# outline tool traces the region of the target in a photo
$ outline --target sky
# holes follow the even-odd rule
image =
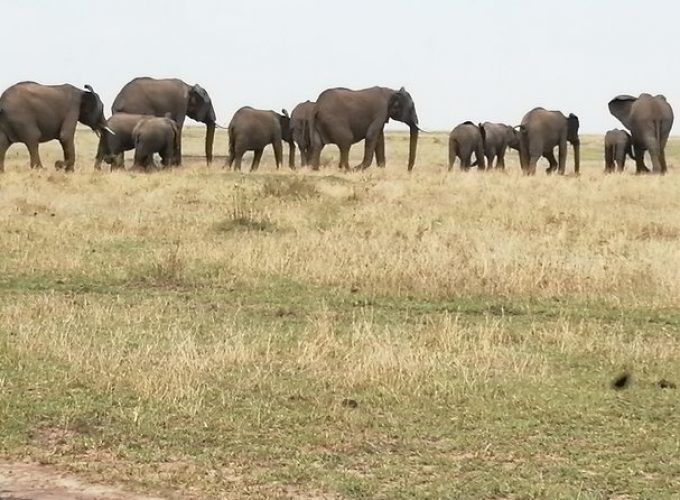
[[[547,0],[332,0],[244,0],[237,3],[224,0],[118,0],[105,2],[86,0],[24,0],[3,2],[0,83],[2,89],[23,80],[51,83],[91,84],[103,99],[107,113],[120,87],[136,76],[175,77],[204,86],[212,97],[219,123],[226,125],[237,108],[247,105],[263,109],[292,109],[298,101],[313,100],[326,88],[341,86],[358,89],[378,85],[397,89],[404,86],[414,98],[422,129],[449,130],[464,120],[519,123],[524,114],[537,105],[579,115],[583,133],[599,133],[622,125],[608,113],[607,102],[617,94],[664,93],[671,105],[680,104],[680,2],[669,0],[572,0],[566,3]],[[407,128],[399,123],[389,128]]]

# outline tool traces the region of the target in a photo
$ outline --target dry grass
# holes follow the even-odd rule
[[[671,496],[676,490],[680,459],[673,391],[657,388],[658,379],[679,380],[680,200],[675,169],[667,177],[603,176],[600,138],[584,138],[582,177],[520,177],[514,156],[506,173],[445,173],[445,134],[423,136],[415,173],[406,174],[406,135],[389,135],[387,168],[346,175],[330,167],[320,172],[272,170],[270,155],[257,175],[232,173],[190,161],[183,169],[153,174],[93,172],[94,135],[81,130],[77,141],[79,160],[76,174],[27,170],[23,147],[13,146],[7,172],[0,179],[0,373],[1,449],[8,456],[31,456],[107,480],[123,481],[180,498],[451,497],[607,497]],[[610,379],[623,369],[633,370],[632,388],[618,394],[608,387]],[[188,130],[187,152],[200,155],[201,130]],[[43,147],[45,165],[58,158],[57,147]],[[671,141],[670,162],[678,164],[680,143]],[[57,444],[44,442],[48,435],[67,435]],[[328,148],[324,163],[335,163],[336,152]],[[226,149],[226,138],[218,134],[217,148]]]

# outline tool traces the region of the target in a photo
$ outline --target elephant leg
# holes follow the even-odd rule
[[[561,176],[565,174],[566,165],[567,147],[566,137],[560,141],[559,146],[558,153],[559,157],[558,162],[558,172]],[[553,158],[554,160],[554,155]]]
[[[450,138],[449,143],[448,169],[449,173],[451,171],[455,163],[456,157],[458,156],[457,145],[456,141],[451,139]]]
[[[496,165],[496,169],[504,170],[505,168],[505,164],[504,159],[506,151],[506,147],[501,147],[499,151],[497,153]],[[489,167],[490,169],[490,164]]]
[[[254,155],[253,160],[251,166],[251,171],[256,171],[259,167],[263,152],[264,148],[259,148],[254,151]]]
[[[349,156],[351,145],[349,144],[338,145],[340,153],[339,165],[339,169],[349,171],[350,169],[349,160]]]
[[[472,153],[470,152],[465,152],[461,157],[461,166],[462,170],[467,171],[471,168],[471,159]]]
[[[644,162],[644,152],[645,150],[641,147],[634,147],[634,151],[636,166],[636,174],[641,174],[650,173],[650,171]]]
[[[609,173],[613,172],[614,168],[614,155],[613,148],[609,147],[605,147],[604,155],[605,157],[605,173]]]
[[[661,147],[659,154],[659,158],[661,169],[661,174],[666,174],[667,172],[667,166],[665,154],[665,148]]]
[[[39,154],[39,145],[38,140],[31,140],[26,143],[29,153],[30,160],[30,164],[31,168],[42,168],[41,160]]]
[[[273,148],[274,152],[276,167],[277,171],[279,169],[282,162],[282,143],[280,139],[275,139],[272,143]]]
[[[525,171],[526,175],[535,175],[538,161],[540,159],[540,155],[539,155],[535,153],[531,153],[528,159],[528,163]]]
[[[376,144],[375,151],[375,155],[378,167],[383,168],[385,167],[386,160],[385,155],[385,146],[384,131],[381,131],[378,137]]]
[[[125,166],[124,152],[122,150],[121,152],[114,156],[111,164],[111,168],[123,169]]]
[[[478,146],[476,150],[475,151],[475,156],[477,165],[479,170],[484,171],[486,170],[486,161],[482,146]]]
[[[61,160],[55,162],[55,168],[58,169],[64,168],[66,172],[71,172],[74,170],[75,158],[75,149],[74,140],[71,136],[71,138],[66,138],[60,139],[60,143],[62,147],[64,154],[64,161],[59,161]]]
[[[179,135],[176,142],[176,151],[173,163],[174,166],[178,166],[181,165],[182,157],[182,132],[183,126],[178,124],[178,128],[177,132]]]
[[[295,164],[295,159],[296,147],[294,142],[290,140],[289,145],[289,168],[293,170],[295,170],[296,165]],[[302,154],[301,152],[301,156],[302,158]]]
[[[10,145],[11,145],[9,140],[4,134],[0,133],[0,173],[3,173],[5,169],[4,168],[6,153]]]
[[[549,164],[549,168],[545,171],[549,174],[550,174],[555,171],[556,168],[558,168],[558,162],[555,157],[554,155],[554,151],[549,151],[544,154],[544,157],[548,160]]]

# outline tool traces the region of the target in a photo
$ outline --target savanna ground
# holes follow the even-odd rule
[[[258,173],[235,173],[189,161],[180,169],[152,174],[92,172],[95,136],[84,129],[77,136],[78,164],[75,174],[28,170],[24,146],[12,146],[7,172],[0,177],[0,451],[7,460],[33,460],[93,480],[172,498],[662,498],[680,492],[680,393],[658,382],[680,383],[680,142],[672,139],[668,156],[674,167],[666,177],[603,174],[600,137],[584,138],[582,175],[521,177],[514,152],[506,173],[445,173],[446,134],[423,134],[415,172],[406,174],[407,136],[395,132],[388,136],[388,168],[348,174],[335,170],[336,149],[323,152],[329,166],[319,172],[275,170],[269,155]],[[187,153],[200,155],[202,129],[188,129]],[[613,378],[629,370],[632,382],[620,392],[610,388]],[[41,147],[44,163],[51,165],[60,153],[56,143]],[[226,151],[226,137],[218,135],[216,152]]]

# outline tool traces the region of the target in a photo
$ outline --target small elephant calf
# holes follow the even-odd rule
[[[180,148],[180,134],[179,129],[175,121],[168,117],[150,117],[137,123],[133,130],[132,134],[135,148],[134,161],[134,167],[147,169],[154,165],[153,158],[154,153],[158,153],[161,157],[161,164],[166,167],[176,163],[175,160],[178,156]]]
[[[472,165],[471,159],[473,151],[475,153],[476,161],[475,163],[480,170],[485,170],[484,139],[485,130],[469,120],[453,128],[449,138],[449,155],[448,168],[450,172],[457,157],[461,163],[461,169],[467,171]]]
[[[605,167],[605,173],[611,173],[615,171],[615,167],[618,172],[623,172],[625,165],[626,155],[630,156],[635,161],[635,157],[633,151],[632,137],[628,132],[618,129],[614,129],[606,132],[604,143]]]
[[[252,172],[258,168],[265,147],[270,144],[273,146],[277,170],[282,162],[282,140],[289,143],[291,158],[294,154],[294,144],[292,140],[290,128],[290,117],[285,109],[280,114],[273,111],[261,110],[246,106],[238,110],[234,115],[229,125],[229,148],[227,162],[229,169],[235,163],[235,169],[240,171],[243,154],[247,151],[255,151],[251,167]],[[292,161],[288,164],[294,169]]]

